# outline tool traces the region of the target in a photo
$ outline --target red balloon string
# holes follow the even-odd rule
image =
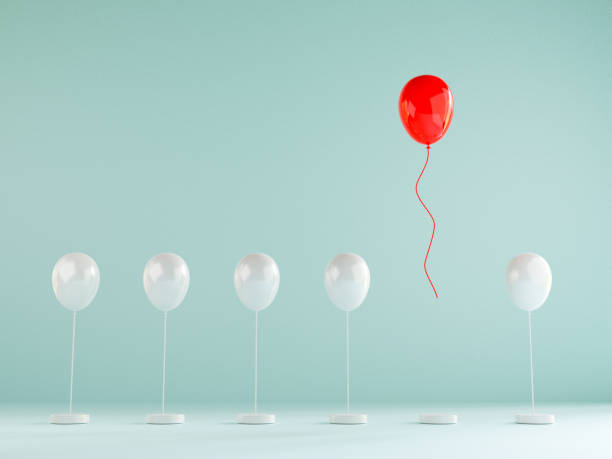
[[[424,267],[425,273],[430,284],[434,292],[436,298],[438,298],[438,295],[434,285],[428,273],[427,268],[427,261],[428,257],[434,237],[436,224],[435,220],[433,216],[421,198],[418,191],[418,185],[421,178],[425,170],[429,160],[429,155],[430,145],[427,145],[427,156],[425,164],[417,180],[415,187],[416,194],[421,204],[425,209],[429,215],[433,223],[433,228],[428,248],[426,254],[424,262]]]

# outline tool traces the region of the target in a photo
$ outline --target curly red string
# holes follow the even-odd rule
[[[438,298],[438,295],[434,285],[428,273],[427,268],[427,261],[428,257],[434,237],[436,224],[435,220],[433,216],[427,207],[422,200],[419,194],[418,189],[418,185],[421,178],[425,170],[428,163],[430,146],[427,144],[427,158],[424,166],[417,180],[415,187],[416,194],[421,204],[425,209],[429,215],[433,223],[433,228],[428,248],[426,254],[424,262],[424,267],[425,273],[430,284],[434,292],[436,298]]]

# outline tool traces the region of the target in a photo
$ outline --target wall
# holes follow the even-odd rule
[[[554,282],[548,303],[533,315],[537,394],[540,400],[610,400],[612,380],[609,346],[612,328],[610,243],[612,62],[611,2],[368,2],[2,2],[0,9],[0,202],[4,247],[0,264],[1,398],[14,401],[64,401],[67,395],[72,317],[54,299],[49,279],[54,262],[66,252],[83,251],[95,258],[102,272],[101,288],[92,305],[78,316],[75,400],[157,401],[160,389],[162,315],[148,304],[142,288],[142,268],[151,255],[168,250],[182,255],[191,267],[192,285],[184,304],[168,316],[168,401],[246,403],[251,397],[253,315],[239,304],[232,285],[233,268],[244,254],[261,250],[277,259],[282,282],[276,302],[261,315],[261,403],[344,400],[344,316],[328,301],[323,285],[323,268],[336,253],[351,251],[364,256],[372,272],[371,291],[362,307],[352,315],[352,401],[510,401],[529,399],[527,316],[508,302],[503,275],[508,259],[524,251],[538,252],[550,261]],[[448,82],[455,96],[455,116],[446,137],[435,145],[419,190],[439,222],[428,266],[441,296],[435,300],[421,267],[432,224],[414,195],[414,183],[425,160],[425,149],[405,134],[397,114],[397,98],[406,80],[423,73],[437,74]]]

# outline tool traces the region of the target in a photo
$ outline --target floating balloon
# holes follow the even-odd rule
[[[241,259],[235,269],[234,276],[234,284],[236,292],[243,305],[252,310],[259,311],[268,307],[274,300],[279,288],[280,280],[280,276],[279,269],[275,261],[268,255],[261,253],[250,254]]]
[[[421,198],[418,191],[418,184],[427,166],[429,158],[430,145],[441,139],[448,129],[453,115],[454,107],[453,96],[447,84],[441,79],[432,75],[421,75],[410,80],[404,87],[400,95],[399,104],[399,112],[401,120],[406,130],[415,141],[427,145],[427,156],[425,164],[416,182],[415,189],[417,198],[432,220],[433,228],[423,265],[426,276],[437,298],[438,294],[427,270],[427,261],[435,233],[436,223],[433,216]]]
[[[325,272],[325,284],[326,290],[331,301],[340,309],[344,311],[351,311],[360,306],[366,297],[369,290],[370,282],[370,271],[364,259],[357,254],[349,253],[337,255],[328,265]]]
[[[184,299],[188,290],[190,282],[190,275],[188,267],[184,260],[178,255],[171,253],[163,253],[155,256],[149,260],[144,269],[143,277],[144,289],[148,298],[155,308],[163,312],[171,311],[180,305]]]
[[[100,284],[100,274],[99,269],[95,261],[90,257],[83,253],[69,253],[60,258],[55,265],[52,272],[52,287],[56,297],[62,306],[71,311],[79,311],[85,308],[92,302],[96,295]]]
[[[506,282],[509,294],[513,302],[521,309],[527,311],[533,311],[541,307],[548,297],[551,289],[552,281],[552,273],[549,265],[545,259],[539,255],[532,253],[524,253],[513,258],[508,265],[506,272]]]
[[[441,78],[431,75],[421,75],[410,80],[404,87],[400,95],[399,106],[400,117],[406,130],[415,141],[429,146],[442,138],[449,128],[453,114],[454,106],[453,97],[449,87]]]

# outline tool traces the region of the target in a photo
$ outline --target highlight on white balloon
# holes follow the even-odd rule
[[[274,300],[277,294],[280,283],[280,276],[279,269],[273,258],[268,255],[262,253],[248,254],[240,260],[237,265],[234,272],[234,287],[239,298],[245,307],[254,311],[260,311],[267,308]]]
[[[506,283],[510,297],[517,307],[526,311],[533,311],[542,306],[549,296],[552,284],[552,274],[551,269],[547,261],[541,256],[534,253],[524,253],[515,257],[510,261],[506,270]]]
[[[84,309],[92,302],[96,295],[100,284],[100,274],[99,269],[95,261],[91,257],[86,254],[77,252],[67,254],[61,257],[54,266],[52,273],[52,287],[55,295],[60,304],[67,309],[75,312]]]
[[[144,269],[143,278],[144,290],[149,300],[154,307],[163,312],[168,312],[178,307],[183,301],[189,288],[190,282],[190,273],[187,264],[179,255],[172,253],[163,253],[154,256],[147,263]]]
[[[361,256],[353,253],[344,253],[336,256],[326,267],[324,280],[327,293],[331,301],[340,309],[344,311],[352,311],[361,305],[365,299],[368,293],[370,285],[370,271],[366,262]]]

